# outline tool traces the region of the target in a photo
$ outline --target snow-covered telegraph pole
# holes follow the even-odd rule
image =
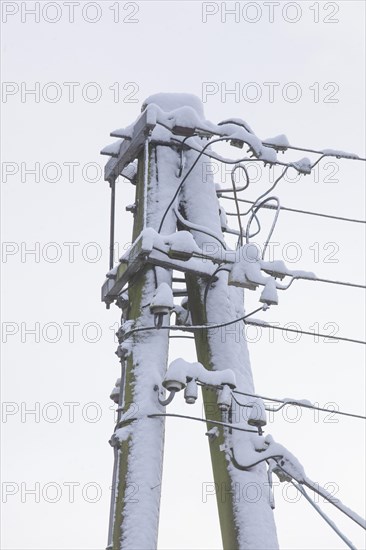
[[[289,270],[282,261],[265,261],[265,255],[281,208],[279,198],[270,194],[290,167],[305,176],[326,156],[366,161],[353,154],[331,149],[317,151],[291,146],[284,135],[261,141],[242,119],[233,119],[214,124],[205,120],[201,100],[188,94],[158,94],[145,101],[141,114],[132,126],[112,132],[120,140],[102,150],[102,154],[112,156],[106,165],[105,178],[111,186],[110,270],[102,289],[102,300],[109,306],[114,302],[122,309],[121,325],[117,333],[119,343],[117,351],[122,370],[111,397],[118,405],[117,424],[111,440],[115,457],[113,475],[108,545],[109,550],[155,549],[157,544],[164,437],[165,408],[182,389],[187,404],[194,403],[201,384],[206,419],[177,414],[185,419],[206,422],[224,550],[276,550],[278,545],[273,515],[272,473],[282,481],[290,481],[308,499],[305,486],[320,494],[363,528],[365,521],[308,478],[298,460],[284,447],[262,432],[266,422],[265,398],[255,394],[244,328],[245,323],[273,326],[251,316],[278,303],[277,290],[287,290],[296,279],[352,286],[362,285],[318,278],[312,272]],[[137,186],[135,203],[126,208],[134,213],[133,243],[117,265],[113,267],[114,221],[116,180],[121,174]],[[249,177],[245,164],[253,159],[266,165],[282,165],[282,173],[268,190],[258,197],[247,213],[240,212],[238,192],[245,191],[249,184]],[[190,363],[181,358],[174,359],[167,370],[169,334],[174,330],[194,334],[198,362]],[[252,239],[251,223],[256,220],[260,231],[258,213],[263,208],[275,209],[273,222],[261,252]],[[211,157],[233,166],[231,173],[232,189],[216,189],[210,168]],[[215,153],[210,146],[219,142],[227,142],[240,149],[245,145],[251,155],[233,161]],[[220,198],[236,201],[238,229],[229,228]],[[289,149],[307,151],[320,157],[314,161],[304,158],[286,163],[276,157]],[[244,288],[255,292],[261,285],[260,307],[249,313],[244,309]],[[350,549],[356,548],[310,499],[314,507]],[[235,248],[229,248],[223,233],[235,234],[237,241]],[[238,189],[234,176],[237,169],[243,172],[245,184]],[[308,400],[290,401],[294,404],[315,408]],[[244,230],[241,216],[250,215]],[[175,325],[169,323],[171,313],[176,315]],[[175,302],[178,296],[185,297],[180,305]],[[365,343],[354,339],[339,338],[346,341]],[[176,272],[185,274],[185,279],[176,276]]]
[[[116,277],[107,280],[107,285],[115,282],[121,286],[121,277],[129,283],[128,295],[122,292],[116,302],[124,310],[124,319],[118,334],[120,342],[117,354],[125,365],[125,380],[120,382],[120,388],[123,395],[117,428],[111,442],[117,446],[117,469],[115,502],[112,502],[112,528],[108,547],[115,549],[156,548],[157,543],[164,437],[164,418],[149,419],[146,414],[163,412],[164,408],[158,402],[153,388],[163,380],[167,365],[169,336],[167,331],[148,331],[135,337],[132,346],[130,341],[123,342],[123,335],[129,325],[129,321],[142,326],[154,325],[154,314],[149,308],[157,286],[163,283],[171,286],[171,270],[150,266],[145,268],[130,281],[129,265],[121,263]],[[118,155],[113,155],[106,167],[106,177],[111,183],[113,192],[114,179],[123,172],[126,164],[137,156],[137,170],[132,164],[127,174],[136,185],[135,216],[133,231],[134,242],[147,227],[157,229],[162,215],[176,188],[174,168],[175,153],[168,148],[159,148],[149,140],[150,126],[146,110],[136,127],[132,140],[126,139],[127,148]],[[166,227],[171,234],[176,230],[175,216],[171,214]],[[138,244],[138,258],[143,257],[143,249]]]
[[[241,471],[234,467],[228,457],[227,452],[233,447],[245,453],[245,449],[251,447],[250,437],[254,434],[225,428],[209,437],[209,441],[223,545],[224,549],[273,549],[278,548],[275,524],[270,504],[271,490],[269,486],[266,468],[263,463],[246,471]],[[237,389],[245,393],[254,394],[254,388],[243,322],[208,330],[194,331],[198,359],[207,369],[216,371],[222,369],[229,368],[235,372]],[[243,307],[244,301],[243,290],[234,286],[229,286],[227,271],[217,272],[217,280],[213,282],[191,274],[186,275],[189,308],[191,312],[193,325],[218,324],[228,322],[245,314]],[[191,177],[187,178],[182,198],[182,208],[187,219],[191,224],[204,226],[214,235],[223,239],[215,189],[212,180],[202,181],[202,173],[208,173],[203,165],[207,160],[201,159]],[[235,406],[235,402],[213,389],[203,388],[203,396],[206,418],[223,422],[228,422],[244,429],[254,428],[247,424],[248,415],[245,409]],[[218,240],[197,231],[193,231],[195,240],[204,251],[212,253],[219,250]],[[194,162],[195,154],[187,154],[187,166]],[[254,400],[247,397],[248,404]]]
[[[199,250],[217,253],[217,236],[223,242],[218,202],[212,177],[202,182],[202,174],[207,158],[185,148],[181,142],[171,141],[171,134],[185,137],[192,131],[192,121],[184,119],[184,115],[203,120],[203,108],[198,98],[185,94],[157,94],[145,102],[142,114],[132,128],[114,131],[111,135],[124,139],[104,149],[103,153],[112,156],[106,167],[105,176],[112,188],[112,214],[114,210],[115,180],[121,173],[136,184],[136,201],[132,208],[135,216],[132,249],[118,267],[111,270],[102,292],[102,298],[108,305],[115,300],[123,309],[123,323],[118,333],[120,343],[117,353],[126,368],[115,394],[120,402],[117,428],[111,440],[116,456],[114,487],[112,498],[109,549],[157,548],[157,541],[164,434],[164,417],[151,418],[152,414],[165,412],[154,388],[161,385],[166,369],[168,349],[168,330],[146,330],[125,339],[127,333],[137,327],[149,327],[159,324],[159,310],[150,307],[163,283],[171,287],[173,268],[186,272],[188,307],[194,324],[218,323],[243,313],[243,290],[228,286],[224,273],[212,276],[218,265],[207,259],[199,264],[187,254],[177,252],[172,246],[165,257],[151,249],[148,228],[163,236],[175,233],[178,220],[179,230],[190,229]],[[209,439],[224,549],[277,549],[276,533],[271,507],[265,466],[259,465],[246,472],[235,470],[227,454],[237,434],[241,437],[240,446],[245,446],[246,432],[230,430],[224,427]],[[218,370],[230,367],[236,374],[238,388],[245,392],[253,393],[252,378],[244,332],[236,326],[233,330],[195,331],[198,359],[207,369]],[[207,418],[228,423],[229,404],[220,402],[221,393],[213,389],[203,389]],[[156,120],[158,113],[180,112],[183,108],[183,120],[170,131]],[[229,422],[248,429],[247,421],[232,414]],[[242,496],[253,487],[258,495],[254,501]],[[202,132],[199,140],[206,145],[208,133]],[[195,230],[199,225],[207,227],[208,233]],[[203,302],[206,289],[207,311]],[[167,298],[160,292],[165,307]],[[128,296],[124,291],[126,283],[129,287]],[[137,158],[137,169],[132,163]]]

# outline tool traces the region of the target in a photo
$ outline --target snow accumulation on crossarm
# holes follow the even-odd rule
[[[143,104],[143,109],[148,109],[152,118],[156,120],[157,125],[152,132],[151,139],[170,141],[172,131],[178,133],[178,129],[182,127],[191,129],[193,134],[194,130],[210,136],[215,135],[223,137],[230,141],[246,143],[252,150],[257,158],[269,162],[277,162],[276,150],[270,147],[266,147],[260,139],[254,134],[249,125],[240,119],[232,119],[216,124],[206,120],[204,116],[202,103],[198,98],[190,94],[157,94],[149,97]],[[135,123],[125,128],[115,130],[112,135],[132,139]],[[121,144],[121,140],[103,149],[103,154],[117,154]],[[200,141],[195,142],[200,146]]]

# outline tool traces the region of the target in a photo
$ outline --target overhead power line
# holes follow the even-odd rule
[[[134,334],[137,333],[153,330],[161,330],[186,331],[191,332],[198,330],[210,330],[225,327],[236,323],[242,321],[246,324],[267,328],[271,328],[282,331],[321,337],[338,341],[343,341],[366,345],[365,341],[339,336],[340,337],[315,332],[303,331],[299,329],[293,329],[274,325],[263,321],[257,320],[253,321],[247,320],[249,317],[262,310],[263,310],[263,306],[239,318],[222,323],[220,323],[197,325],[169,325],[158,327],[154,326],[139,327],[133,328],[125,334],[122,339],[124,341]]]
[[[350,222],[355,223],[366,224],[366,220],[345,217],[316,212],[298,209],[280,206],[280,210],[309,215],[342,221]],[[238,198],[237,201],[253,205],[257,202]],[[269,204],[265,204],[262,208],[271,209],[276,209],[276,206]],[[235,197],[222,196],[223,199],[235,201]],[[237,212],[226,212],[226,215],[231,216],[237,216]],[[240,213],[241,216],[247,215],[247,213]]]
[[[290,145],[286,145],[285,148],[286,149],[312,153],[317,154],[322,156],[320,157],[334,157],[340,159],[354,160],[361,161],[366,161],[366,158],[358,157],[357,155],[351,156],[349,154],[338,151],[339,154],[336,154],[336,151],[332,151],[332,153],[325,151],[320,150],[316,150],[308,148],[294,146]],[[274,144],[263,142],[263,145],[278,150],[279,147]]]
[[[282,406],[276,409],[269,409],[275,412],[279,411],[283,406],[290,405],[295,405],[300,407],[335,414],[366,420],[366,416],[363,416],[347,412],[328,409],[305,403],[301,400],[287,400],[269,397],[257,394],[242,392],[236,390],[232,390],[232,393],[245,396],[254,398],[258,398],[267,401],[271,401],[275,403],[282,403]],[[235,396],[234,399],[239,405],[244,405],[236,401]]]
[[[227,423],[214,420],[206,419],[184,415],[169,413],[158,413],[156,414],[152,414],[148,415],[149,418],[162,417],[172,417],[193,420],[203,422],[207,424],[212,424],[220,426],[229,427],[230,429],[244,432],[248,432],[257,434],[258,432],[257,430],[245,429],[235,425]]]
[[[359,340],[345,337],[340,337],[324,334],[313,332],[305,331],[298,329],[294,329],[288,328],[281,326],[276,326],[269,323],[258,320],[254,321],[252,320],[246,321],[245,319],[245,324],[247,324],[264,327],[265,328],[272,328],[276,330],[280,330],[282,331],[308,335],[322,337],[326,339],[332,339],[338,341],[342,341],[360,344],[366,345],[366,341]]]
[[[336,525],[321,509],[307,493],[305,489],[298,483],[291,480],[290,482],[293,486],[297,488],[297,489],[315,509],[319,514],[326,522],[337,534],[345,543],[351,550],[358,550],[353,544],[339,529]]]

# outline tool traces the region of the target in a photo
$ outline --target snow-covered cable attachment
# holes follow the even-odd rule
[[[276,474],[281,482],[294,480],[298,483],[311,489],[327,500],[361,527],[366,530],[366,521],[356,513],[351,510],[338,499],[334,499],[332,495],[322,487],[315,483],[306,476],[304,468],[296,457],[282,445],[274,441],[272,436],[268,435],[264,438],[261,437],[256,440],[252,440],[253,448],[245,452],[245,462],[239,461],[234,452],[233,448],[230,449],[229,457],[236,468],[240,470],[248,470],[265,461],[269,461],[271,471]]]

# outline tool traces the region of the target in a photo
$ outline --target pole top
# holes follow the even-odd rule
[[[163,111],[168,112],[175,110],[179,108],[188,106],[194,109],[199,116],[203,118],[204,116],[204,111],[202,102],[199,97],[192,94],[186,93],[158,93],[150,96],[144,101],[142,107],[142,111],[144,111],[147,105],[152,104],[152,103],[158,105]]]

